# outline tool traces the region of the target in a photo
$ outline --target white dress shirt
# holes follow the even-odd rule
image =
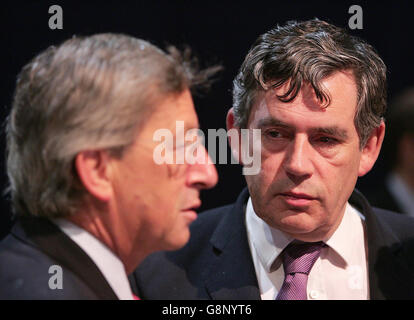
[[[386,179],[386,183],[390,192],[403,211],[405,213],[413,217],[414,217],[414,196],[413,192],[409,187],[399,175],[395,173],[391,173]]]
[[[52,221],[91,258],[103,275],[112,289],[120,300],[134,300],[133,295],[128,280],[123,263],[120,260],[108,247],[90,233],[65,219],[52,219]]]
[[[368,277],[367,270],[367,255],[364,231],[364,217],[348,203],[342,221],[332,236],[324,241],[329,246],[323,248],[309,275],[307,287],[308,300],[336,300],[340,299],[349,300],[360,300],[369,299]],[[281,288],[284,280],[284,271],[280,254],[287,245],[295,239],[288,236],[281,231],[269,226],[255,214],[250,197],[246,209],[246,222],[249,244],[257,277],[262,300],[274,300]]]

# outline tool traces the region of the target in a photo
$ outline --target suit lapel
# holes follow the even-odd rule
[[[374,300],[383,299],[397,299],[400,297],[406,297],[412,295],[410,287],[414,284],[403,276],[411,273],[404,259],[402,247],[399,239],[384,224],[383,226],[378,218],[374,213],[372,208],[362,194],[355,190],[351,196],[349,201],[352,205],[356,206],[365,217],[368,248],[368,267],[369,277],[370,299]]]
[[[246,188],[241,194],[233,207],[227,212],[214,233],[210,241],[213,247],[214,257],[205,275],[205,283],[207,291],[213,299],[220,300],[239,300],[252,299],[256,300],[260,299],[260,294],[249,247],[244,219],[245,212],[244,207],[249,195]]]
[[[99,298],[99,299],[108,300],[118,299],[114,292],[99,269],[86,253],[74,242],[56,226],[46,219],[31,217],[25,217],[20,219],[20,223],[25,235],[45,253],[56,261],[60,265],[68,269],[78,276],[82,281],[86,283]],[[23,236],[21,234],[16,236]]]

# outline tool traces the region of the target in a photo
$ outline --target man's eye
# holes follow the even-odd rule
[[[270,130],[265,134],[271,138],[277,138],[281,137],[281,133],[278,131],[274,130]]]
[[[328,137],[322,136],[324,137],[317,138],[318,142],[320,142],[324,144],[334,144],[338,142],[338,140],[334,138]]]

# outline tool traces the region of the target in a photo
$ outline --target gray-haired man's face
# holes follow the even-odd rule
[[[185,162],[181,164],[157,164],[153,159],[154,150],[159,144],[154,138],[154,133],[161,128],[176,133],[176,121],[183,121],[185,131],[198,127],[198,120],[190,93],[187,89],[182,94],[169,96],[158,105],[153,113],[144,122],[133,145],[125,151],[121,159],[112,159],[113,163],[112,185],[113,189],[113,201],[117,214],[113,223],[120,232],[119,236],[122,240],[126,250],[141,248],[146,245],[150,245],[150,251],[160,250],[177,249],[183,246],[189,240],[189,224],[197,218],[195,210],[201,203],[199,197],[200,190],[213,187],[217,182],[217,173],[213,164],[208,161],[191,164]],[[170,148],[166,148],[164,152],[171,152],[174,156],[182,146],[176,144]],[[201,156],[208,157],[207,151],[203,148],[203,152]]]

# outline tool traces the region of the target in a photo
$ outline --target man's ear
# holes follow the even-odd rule
[[[229,142],[233,157],[238,161],[238,163],[242,164],[241,154],[240,150],[241,146],[241,138],[240,133],[241,135],[240,128],[236,126],[235,127],[235,122],[234,111],[232,107],[227,113],[226,122],[227,129]]]
[[[89,193],[101,201],[108,201],[112,195],[112,186],[108,177],[109,163],[109,156],[104,150],[97,150],[95,151],[82,151],[78,153],[75,159],[75,166],[80,180]]]
[[[382,121],[379,127],[375,128],[372,132],[365,146],[363,147],[362,152],[358,175],[362,176],[366,174],[371,170],[377,159],[379,155],[383,141],[385,133],[385,123]]]

